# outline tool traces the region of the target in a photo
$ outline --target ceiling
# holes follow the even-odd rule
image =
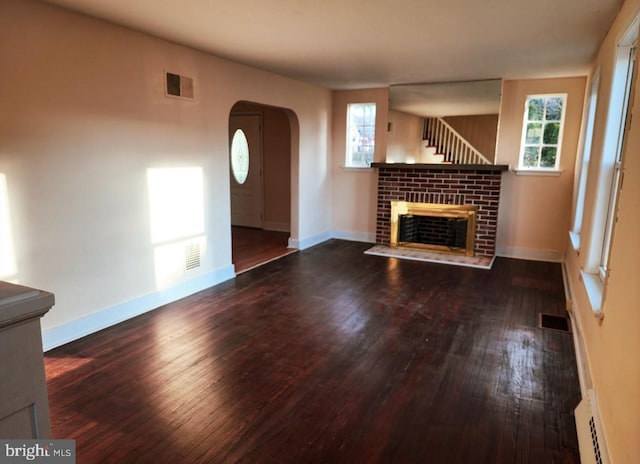
[[[48,0],[48,3],[59,5],[239,62],[333,89],[351,89],[424,82],[462,81],[497,78],[535,78],[586,74],[597,49],[622,4],[622,0],[325,0],[318,1],[290,0]]]

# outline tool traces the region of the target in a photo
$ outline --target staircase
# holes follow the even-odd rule
[[[424,118],[423,140],[427,142],[426,148],[434,150],[436,156],[442,156],[442,163],[455,164],[492,164],[492,162],[483,155],[445,121],[438,117]]]

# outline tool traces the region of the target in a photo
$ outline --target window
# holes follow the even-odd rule
[[[599,273],[601,280],[605,281],[607,273],[610,251],[613,234],[613,230],[617,215],[617,200],[622,180],[622,165],[626,139],[626,134],[629,129],[631,107],[630,102],[633,100],[635,76],[635,60],[636,48],[634,46],[629,48],[628,63],[626,67],[625,91],[622,110],[623,117],[620,126],[618,141],[613,164],[613,172],[608,200],[607,215],[604,231],[604,238],[600,260]]]
[[[347,132],[346,155],[346,167],[369,168],[373,160],[375,143],[376,103],[365,103],[363,104],[349,104],[347,108]]]
[[[586,224],[591,230],[590,241],[580,247],[586,251],[581,275],[594,314],[599,318],[603,317],[603,308],[609,271],[609,262],[615,230],[618,194],[622,187],[623,168],[626,145],[626,137],[630,127],[634,89],[637,73],[635,62],[635,45],[638,35],[638,24],[640,19],[636,19],[618,43],[612,77],[600,164],[590,224]]]
[[[242,129],[237,129],[234,134],[231,145],[231,167],[234,178],[238,184],[244,184],[247,178],[249,169],[249,148],[247,139]]]
[[[579,249],[579,234],[581,233],[584,209],[584,204],[589,164],[591,156],[591,151],[595,118],[600,78],[599,69],[592,78],[588,106],[588,110],[585,133],[584,134],[581,164],[579,174],[578,191],[577,191],[573,224],[572,231],[576,236],[574,244],[574,248]]]
[[[524,114],[522,139],[519,163],[519,169],[526,170],[557,170],[559,165],[561,143],[566,101],[566,94],[559,95],[536,95],[527,97]]]

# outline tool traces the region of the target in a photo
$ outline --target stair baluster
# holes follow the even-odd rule
[[[491,161],[484,156],[468,142],[444,120],[438,117],[425,118],[423,132],[425,141],[427,141],[428,145],[436,148],[436,153],[443,156],[442,163],[465,164],[492,164]]]

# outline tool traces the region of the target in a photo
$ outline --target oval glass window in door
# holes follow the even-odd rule
[[[240,184],[244,184],[247,178],[249,170],[249,149],[247,139],[244,133],[241,129],[237,129],[234,134],[231,145],[231,166],[233,175],[236,181]]]

